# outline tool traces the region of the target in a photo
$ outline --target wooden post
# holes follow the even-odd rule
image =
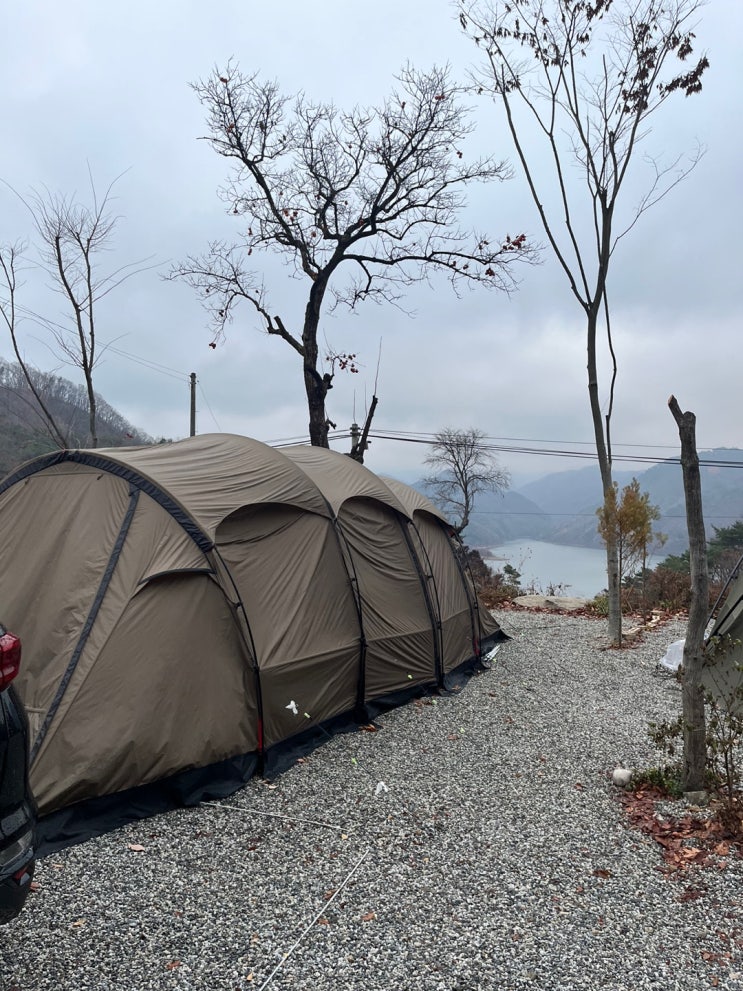
[[[706,752],[706,731],[704,697],[702,685],[702,670],[704,647],[704,636],[709,614],[709,591],[706,543],[702,506],[701,479],[695,437],[695,415],[691,412],[682,412],[675,397],[670,396],[668,405],[678,427],[681,445],[681,462],[685,496],[690,558],[691,594],[688,624],[683,656],[682,703],[684,754],[684,790],[688,792],[705,790]]]

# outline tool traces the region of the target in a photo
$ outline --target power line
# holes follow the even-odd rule
[[[593,447],[596,441],[591,440],[573,440],[538,438],[507,437],[484,435],[483,439],[492,442],[500,442],[538,444],[550,444],[573,445]],[[384,433],[392,437],[409,438],[421,438],[425,442],[435,443],[437,436],[437,432],[400,431],[385,428]],[[663,444],[634,444],[613,442],[611,447],[616,448],[624,447],[665,450],[676,450],[678,446]]]
[[[207,399],[200,380],[197,380],[199,388],[200,393],[215,424],[217,428],[218,432],[222,433],[220,425]]]
[[[103,345],[101,349],[103,352],[110,351],[118,355],[150,369],[161,373],[170,377],[181,379],[188,379],[189,373],[184,372],[140,356],[125,351],[112,345]]]
[[[281,438],[264,441],[268,446],[279,448],[290,446],[294,446],[307,443],[309,434],[305,433],[304,434],[286,438]],[[328,432],[328,441],[350,439],[350,430],[336,430]]]
[[[598,459],[595,451],[580,451],[562,448],[558,449],[535,447],[519,447],[497,444],[482,444],[484,450],[501,453],[573,458],[594,461]],[[614,454],[611,461],[648,464],[680,464],[680,457],[655,457],[647,455]],[[436,441],[425,439],[425,435],[417,436],[405,435],[386,430],[384,433],[370,432],[370,437],[378,439],[428,445]],[[700,466],[726,467],[743,468],[743,461],[720,459],[709,459],[699,458]]]

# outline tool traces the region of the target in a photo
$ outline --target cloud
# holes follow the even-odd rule
[[[452,7],[423,0],[356,5],[327,0],[320,9],[299,1],[259,6],[231,0],[212,7],[191,1],[113,5],[77,0],[60,7],[38,0],[8,8],[0,61],[5,137],[0,153],[0,177],[24,194],[41,186],[86,195],[89,164],[100,187],[128,168],[116,188],[121,219],[112,265],[153,254],[161,269],[134,278],[108,299],[99,324],[101,338],[140,360],[108,352],[98,371],[97,389],[132,422],[153,435],[182,436],[188,432],[188,373],[198,373],[198,431],[233,430],[268,440],[305,434],[307,421],[299,360],[284,342],[265,337],[247,306],[240,310],[224,344],[213,352],[205,314],[188,288],[161,280],[170,263],[236,230],[215,193],[229,169],[199,137],[204,131],[202,108],[188,85],[234,55],[245,69],[278,79],[283,89],[341,105],[378,103],[394,84],[394,75],[409,58],[420,67],[449,61],[462,79],[477,53],[459,33]],[[696,170],[621,242],[613,261],[610,283],[614,336],[619,363],[613,434],[618,450],[637,450],[646,442],[672,453],[678,437],[665,405],[670,391],[697,413],[700,443],[740,445],[736,352],[741,320],[740,141],[729,106],[740,76],[737,43],[743,7],[711,4],[700,9],[699,42],[710,49],[712,68],[700,97],[669,102],[655,121],[647,147],[668,162],[700,140],[709,149]],[[361,375],[338,376],[327,407],[340,428],[361,420],[374,389],[380,340],[378,431],[429,434],[444,426],[477,426],[493,437],[590,443],[592,434],[586,384],[583,316],[560,269],[546,252],[543,265],[523,271],[520,289],[511,299],[482,291],[455,297],[443,281],[412,289],[401,308],[367,305],[355,316],[340,312],[323,320],[322,333],[330,348],[359,354]],[[543,240],[527,191],[517,172],[513,181],[485,190],[471,189],[466,225]],[[478,128],[466,144],[467,154],[512,155],[497,106],[472,98]],[[273,308],[299,326],[306,291],[275,259],[263,260]],[[424,445],[375,439],[368,462],[376,470],[415,474],[425,454]],[[0,189],[3,241],[30,235],[29,217],[9,189]],[[56,363],[32,324],[25,325],[24,344],[31,359],[49,370]],[[31,310],[52,305],[38,273],[29,272],[24,292]],[[555,459],[503,454],[515,472],[555,469]],[[628,189],[628,211],[642,188],[640,159],[636,184]],[[602,400],[606,404],[606,352],[602,360]]]

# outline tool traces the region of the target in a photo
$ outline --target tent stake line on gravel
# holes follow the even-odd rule
[[[366,858],[370,854],[368,849],[359,859],[330,898],[328,900],[314,916],[297,939],[290,949],[283,954],[281,959],[257,991],[264,991],[273,978],[284,965],[286,961],[296,949],[321,916],[323,915],[327,908],[343,890]]]
[[[203,807],[207,806],[248,816],[255,815],[276,818],[289,821],[325,827],[335,830],[343,832],[343,827],[336,824],[315,820],[289,816],[273,813],[259,811],[251,809],[242,809],[214,802],[207,801],[203,801],[199,804]]]

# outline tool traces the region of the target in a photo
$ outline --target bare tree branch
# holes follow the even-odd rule
[[[473,428],[462,430],[446,428],[436,434],[431,453],[425,458],[424,463],[438,470],[423,480],[424,485],[445,513],[454,515],[456,519],[452,529],[460,535],[468,526],[477,495],[485,491],[501,492],[508,488],[511,479],[507,470],[498,465],[495,456],[486,448],[484,431]]]
[[[97,420],[97,398],[93,384],[94,370],[100,356],[97,321],[98,303],[133,276],[156,266],[147,258],[122,265],[109,272],[101,271],[100,259],[110,248],[120,217],[112,212],[113,189],[120,176],[110,183],[100,197],[89,169],[91,207],[80,202],[75,197],[53,192],[46,188],[33,190],[27,199],[10,187],[30,212],[36,232],[40,264],[50,277],[51,288],[63,297],[68,323],[62,323],[45,316],[36,316],[36,321],[48,330],[55,340],[57,353],[82,371],[88,400],[90,446],[96,447],[98,443]]]
[[[20,349],[17,332],[18,310],[16,299],[18,284],[19,263],[23,257],[25,246],[21,241],[11,245],[0,246],[0,266],[4,287],[0,290],[5,298],[0,297],[0,313],[7,328],[18,364],[40,410],[45,427],[56,444],[61,448],[67,447],[67,435],[61,429],[42,396]]]

